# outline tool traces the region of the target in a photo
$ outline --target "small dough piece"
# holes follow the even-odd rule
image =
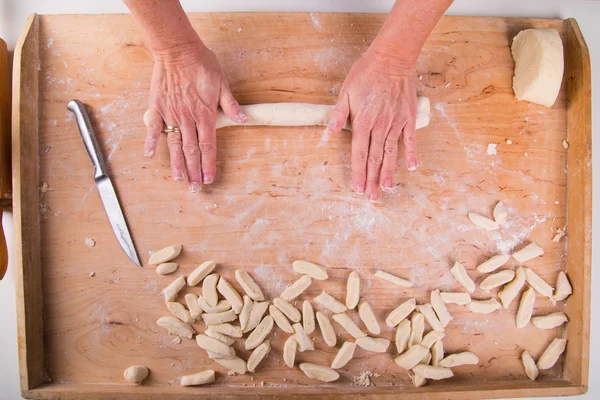
[[[218,340],[229,346],[233,345],[235,341],[235,339],[221,333],[215,331],[210,327],[208,328],[207,328],[204,334],[208,336]]]
[[[550,368],[554,366],[560,356],[561,356],[565,349],[567,344],[567,340],[563,339],[555,338],[542,354],[538,360],[537,365],[538,370],[545,370]]]
[[[239,315],[240,327],[242,331],[246,328],[252,309],[253,305],[253,301],[251,300],[249,296],[245,295],[243,297],[243,305],[242,310],[241,310]]]
[[[453,319],[452,315],[448,311],[441,297],[440,293],[438,289],[430,292],[430,298],[431,304],[439,320],[445,328]]]
[[[216,266],[216,261],[206,261],[199,266],[188,276],[187,281],[188,286],[193,287],[199,283],[207,276],[213,271]]]
[[[215,374],[214,370],[206,370],[199,373],[194,374],[190,375],[186,375],[181,377],[180,386],[195,386],[213,383],[215,382]]]
[[[315,329],[315,315],[314,310],[311,304],[308,300],[304,300],[302,308],[302,318],[303,328],[306,334],[309,335],[313,333]]]
[[[296,340],[295,336],[290,336],[286,341],[283,348],[283,355],[284,363],[290,368],[294,367],[296,353],[297,351],[298,343]]]
[[[324,382],[333,382],[339,378],[339,374],[334,370],[328,367],[314,364],[310,363],[300,363],[299,367],[304,373],[307,377]]]
[[[481,283],[480,288],[485,291],[488,292],[493,289],[503,285],[513,280],[515,276],[515,271],[508,269],[506,269],[493,274],[484,279]]]
[[[184,298],[187,306],[189,310],[191,316],[194,320],[195,321],[200,317],[203,311],[199,304],[198,303],[198,297],[197,295],[192,293],[187,293]]]
[[[426,321],[433,330],[440,332],[444,332],[444,325],[440,321],[436,315],[431,305],[429,304],[420,305],[416,306],[417,310],[422,314]]]
[[[273,301],[274,305],[289,319],[293,322],[299,322],[301,319],[301,314],[299,310],[295,308],[292,304],[280,298],[275,298]]]
[[[224,312],[211,314],[206,313],[202,315],[203,320],[207,326],[217,325],[233,321],[234,321],[239,317],[231,310],[229,310]]]
[[[445,337],[445,333],[436,331],[430,331],[425,335],[420,343],[419,342],[420,345],[429,349],[437,342],[444,338]]]
[[[467,365],[476,365],[480,362],[478,356],[471,352],[462,352],[460,353],[456,353],[449,355],[440,361],[440,366],[448,368],[453,368],[458,366]]]
[[[243,331],[245,333],[249,332],[256,328],[261,321],[263,316],[269,307],[269,302],[265,301],[266,302],[254,302],[248,321],[246,327]]]
[[[484,273],[488,273],[492,272],[505,264],[509,261],[510,257],[509,255],[495,255],[489,259],[478,266],[477,269],[480,272]]]
[[[286,288],[280,295],[281,298],[287,301],[292,301],[300,295],[310,286],[312,282],[312,278],[308,275],[304,275],[297,280],[291,285]]]
[[[352,271],[349,275],[347,282],[346,303],[346,307],[349,309],[354,309],[358,304],[360,296],[360,277],[356,271]]]
[[[96,243],[93,239],[89,238],[85,238],[85,245],[90,248],[95,247]],[[44,185],[47,186],[47,183],[44,182]]]
[[[231,309],[231,305],[225,300],[218,301],[218,303],[213,307],[209,306],[203,296],[199,296],[198,299],[198,303],[205,313],[210,313],[208,314],[224,312]]]
[[[365,337],[357,338],[356,341],[356,345],[368,351],[379,353],[385,353],[390,345],[390,340],[383,338],[374,338],[366,336]]]
[[[520,329],[525,327],[529,322],[531,318],[533,312],[533,308],[535,300],[535,293],[532,288],[528,288],[522,295],[517,314],[516,319],[516,326]]]
[[[214,359],[214,361],[231,371],[237,374],[245,374],[247,371],[247,362],[242,359],[238,357],[235,357],[231,359]]]
[[[553,288],[547,283],[538,275],[534,271],[529,268],[525,267],[525,273],[526,281],[539,293],[544,296],[548,297],[555,305],[556,301],[553,295]]]
[[[469,212],[468,217],[471,222],[478,227],[489,231],[496,230],[500,227],[497,222],[481,215],[473,212]]]
[[[233,337],[237,338],[241,338],[243,336],[241,328],[238,326],[233,325],[229,323],[223,323],[221,324],[213,325],[209,326],[216,332],[217,332]]]
[[[285,332],[290,333],[295,333],[289,321],[285,315],[276,307],[273,305],[269,305],[269,313],[278,327]]]
[[[543,316],[537,316],[530,319],[533,325],[540,329],[552,329],[563,324],[568,321],[567,316],[562,312],[557,312]]]
[[[350,335],[357,339],[361,337],[365,337],[366,335],[354,322],[346,313],[342,313],[332,315],[333,320],[343,327]]]
[[[223,359],[221,358],[231,359],[236,357],[235,350],[232,348],[231,347],[230,353],[226,356],[208,351],[207,352],[209,358],[214,360],[215,359]]]
[[[342,345],[335,357],[331,365],[331,369],[338,369],[342,368],[348,364],[348,363],[353,357],[357,344],[355,343],[346,341]]]
[[[418,364],[412,369],[415,374],[423,378],[427,379],[438,380],[450,378],[454,376],[454,375],[451,369],[439,366],[434,366],[422,364]]]
[[[421,345],[416,345],[409,348],[406,352],[399,356],[394,360],[397,365],[407,370],[411,370],[428,354],[429,350]]]
[[[409,288],[415,286],[412,282],[380,270],[379,270],[373,275],[376,277],[387,281],[404,288]]]
[[[535,381],[539,373],[538,369],[532,356],[529,352],[530,351],[525,350],[521,356],[522,362],[524,366],[525,372],[527,376],[530,380]]]
[[[249,372],[254,372],[259,363],[267,356],[271,349],[270,342],[267,340],[263,341],[258,347],[256,347],[249,357],[247,363],[247,368]]]
[[[527,29],[520,32],[514,37],[511,47],[511,51],[515,64],[513,82],[513,88],[516,98],[548,107],[552,106],[556,100],[560,90],[564,69],[563,43],[558,33],[555,29]]]
[[[425,357],[421,360],[420,364],[430,364],[432,358],[431,353],[432,352],[428,352]]]
[[[499,201],[496,205],[493,212],[494,221],[501,225],[505,223],[507,216],[507,211],[502,201]]]
[[[160,264],[165,263],[173,259],[179,255],[182,249],[182,245],[171,245],[156,252],[152,254],[149,260],[150,265],[156,266]]]
[[[466,306],[471,312],[479,313],[484,314],[489,314],[498,309],[502,307],[501,306],[494,297],[487,300],[474,300]]]
[[[441,292],[440,295],[441,298],[444,303],[449,304],[465,305],[471,302],[471,298],[469,293],[456,292]]]
[[[166,304],[169,311],[178,318],[184,322],[190,324],[194,323],[195,319],[191,317],[190,312],[181,304],[177,302],[169,302]]]
[[[196,332],[192,326],[184,322],[177,318],[169,316],[158,318],[156,323],[163,328],[167,329],[171,334],[191,339]]]
[[[468,292],[473,293],[476,287],[474,282],[469,276],[466,271],[466,270],[462,264],[458,262],[455,262],[454,266],[449,270],[456,279]]]
[[[414,312],[411,317],[411,333],[409,339],[408,347],[410,348],[415,345],[419,344],[422,340],[424,331],[425,323],[423,314],[418,312]]]
[[[397,325],[414,311],[416,307],[416,298],[411,298],[403,303],[391,312],[386,319],[386,323],[389,327],[393,327]]]
[[[217,274],[210,274],[203,279],[202,286],[202,294],[207,304],[212,307],[216,306],[218,302],[217,284],[221,276]]]
[[[240,313],[243,306],[243,302],[241,297],[239,294],[224,277],[221,276],[217,285],[217,289],[220,294],[230,303],[233,310],[236,314]]]
[[[172,302],[176,298],[178,294],[185,285],[185,280],[183,276],[180,276],[165,288],[163,291],[165,303]]]
[[[330,311],[334,313],[342,313],[347,310],[346,306],[342,303],[329,294],[327,291],[323,290],[318,296],[314,298],[316,302]]]
[[[329,319],[326,315],[319,311],[315,314],[319,325],[324,342],[330,347],[334,347],[337,342],[337,338],[333,327]]]
[[[506,309],[510,306],[511,302],[514,300],[525,283],[526,279],[525,271],[523,267],[519,267],[516,271],[515,277],[510,283],[506,284],[502,290],[498,294],[498,296],[502,302],[503,307]]]
[[[260,324],[256,327],[248,337],[245,342],[245,349],[250,350],[254,349],[262,343],[271,331],[273,329],[274,323],[273,319],[270,315],[266,315],[263,319]]]
[[[210,352],[215,353],[224,357],[230,357],[232,348],[219,340],[203,334],[196,335],[196,340],[199,347],[206,351]]]
[[[293,268],[296,272],[307,275],[314,279],[319,280],[324,280],[328,279],[328,275],[327,270],[323,267],[319,265],[306,261],[302,260],[298,260],[293,262]]]
[[[414,386],[417,387],[421,387],[425,385],[426,385],[427,381],[426,379],[410,371],[409,370],[408,374],[413,383]]]
[[[358,308],[359,316],[371,334],[380,334],[381,329],[373,311],[370,305],[363,299],[361,299]]]
[[[439,366],[439,365],[441,361],[444,357],[444,353],[443,344],[442,340],[437,340],[439,341],[435,342],[431,348],[432,361],[432,365],[435,366]]]
[[[407,349],[411,331],[411,324],[409,320],[405,319],[398,324],[397,329],[395,335],[395,342],[396,348],[398,353],[401,354]]]
[[[544,250],[535,243],[531,243],[525,247],[512,255],[514,259],[520,263],[524,263],[532,259],[540,256],[544,254]]]
[[[557,280],[554,295],[555,300],[560,301],[565,300],[568,296],[572,294],[572,287],[565,272],[560,270]]]
[[[246,271],[239,269],[235,271],[235,276],[237,281],[242,288],[251,299],[257,301],[264,301],[264,296],[262,291],[260,288],[252,278]]]
[[[293,328],[295,332],[295,338],[298,343],[298,351],[303,352],[309,350],[314,350],[314,345],[312,341],[304,331],[302,325],[298,323],[293,324]]]
[[[138,365],[134,365],[127,368],[124,372],[124,379],[129,382],[138,384],[142,382],[148,376],[149,372],[148,367]]]
[[[173,262],[166,262],[168,263],[163,263],[158,265],[156,268],[156,272],[161,275],[165,275],[170,274],[176,271],[178,267],[178,264]]]

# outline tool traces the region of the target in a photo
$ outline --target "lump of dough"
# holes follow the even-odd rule
[[[564,69],[563,47],[561,38],[556,30],[550,29],[528,29],[520,32],[514,39],[511,48],[512,55],[515,62],[515,70],[513,80],[513,88],[516,98],[549,107],[553,105],[559,93]]]

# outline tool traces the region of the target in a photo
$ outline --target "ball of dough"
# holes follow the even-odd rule
[[[511,49],[515,65],[515,69],[513,81],[513,88],[516,98],[549,107],[553,105],[560,90],[564,67],[563,48],[562,41],[557,31],[552,29],[528,29],[521,32],[514,38]]]
[[[129,382],[138,384],[142,382],[148,376],[149,372],[148,368],[144,366],[135,365],[128,368],[124,371],[124,376],[125,380],[129,381]]]

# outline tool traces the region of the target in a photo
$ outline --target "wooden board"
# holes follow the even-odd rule
[[[163,398],[281,396],[304,398],[308,396],[396,398],[399,393],[416,398],[477,398],[581,394],[587,390],[591,253],[591,143],[589,54],[575,21],[457,17],[444,17],[428,40],[417,64],[418,92],[432,99],[431,125],[418,133],[420,168],[414,173],[398,167],[395,192],[373,205],[350,189],[350,133],[327,137],[321,128],[231,128],[218,131],[218,179],[200,194],[188,194],[185,184],[172,182],[165,143],[152,161],[143,157],[144,128],[140,119],[146,107],[153,60],[130,16],[33,16],[29,19],[16,51],[13,135],[15,222],[21,382],[25,398]],[[461,290],[448,270],[456,259],[479,281],[476,265],[497,252],[509,253],[532,240],[544,248],[545,255],[527,264],[553,285],[559,270],[567,270],[575,289],[566,306],[536,297],[535,315],[564,309],[571,320],[566,328],[541,331],[530,325],[518,331],[514,324],[517,303],[488,316],[475,315],[458,306],[449,306],[454,318],[444,340],[446,353],[468,349],[480,356],[480,365],[457,368],[453,379],[414,389],[405,372],[393,364],[394,353],[375,355],[359,350],[334,384],[320,385],[284,365],[280,353],[285,336],[280,330],[271,335],[273,351],[254,376],[229,376],[189,339],[178,345],[154,321],[167,313],[160,291],[179,274],[188,275],[204,259],[218,260],[218,272],[234,283],[233,270],[244,267],[272,299],[297,277],[290,268],[294,259],[309,259],[328,267],[331,279],[314,283],[301,299],[313,297],[324,289],[343,299],[348,272],[355,269],[361,275],[364,296],[381,320],[409,296],[426,303],[431,289]],[[191,14],[193,25],[218,57],[240,103],[285,102],[334,103],[344,76],[376,35],[385,14],[241,14]],[[185,245],[176,276],[159,277],[152,267],[136,268],[124,255],[114,237],[93,182],[91,165],[66,104],[72,97],[87,103],[141,258],[146,264],[150,253],[174,242]],[[566,71],[558,101],[551,109],[515,100],[511,87],[513,64],[508,45],[518,31],[529,28],[556,28],[565,43]],[[564,359],[534,382],[527,380],[518,357],[525,348],[537,358],[550,341],[562,335],[570,339]],[[509,208],[509,222],[498,232],[484,232],[470,223],[465,215],[471,210],[488,216],[499,199]],[[179,388],[179,376],[209,368],[217,370],[217,384],[206,388]],[[124,385],[122,371],[131,364],[146,364],[152,371],[144,386]],[[316,351],[298,354],[298,360],[329,364],[337,351],[327,347],[316,333]],[[414,281],[415,288],[400,290],[370,276],[379,268]],[[354,380],[367,370],[374,374],[371,387],[357,387]],[[568,225],[569,236],[559,243],[552,242],[553,229]],[[496,156],[485,152],[489,143],[499,144]],[[87,236],[97,241],[94,249],[84,246]],[[383,324],[382,336],[392,338],[393,332]],[[490,297],[478,288],[474,298]],[[349,337],[340,330],[338,345]],[[49,191],[37,190],[46,181]]]

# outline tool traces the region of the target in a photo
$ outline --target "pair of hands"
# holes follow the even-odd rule
[[[248,120],[230,91],[227,81],[214,54],[200,41],[189,46],[189,51],[179,51],[176,59],[167,54],[156,54],[150,93],[150,110],[147,122],[147,134],[144,154],[148,159],[153,156],[164,125],[177,126],[181,131],[167,134],[173,179],[182,181],[187,170],[190,192],[197,192],[203,184],[212,184],[216,173],[216,112],[219,105],[225,114],[235,122],[242,123]],[[399,139],[403,139],[406,165],[409,170],[415,170],[417,163],[415,124],[416,120],[416,92],[412,75],[412,69],[390,70],[377,55],[368,52],[355,63],[342,86],[337,104],[332,114],[327,130],[331,133],[339,132],[349,117],[352,125],[352,180],[355,191],[360,194],[366,193],[367,198],[372,201],[378,200],[380,186],[383,191],[391,191],[395,185],[393,179],[398,155]]]

